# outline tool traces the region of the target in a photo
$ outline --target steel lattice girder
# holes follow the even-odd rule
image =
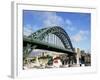
[[[63,43],[65,48],[68,49],[72,50],[73,52],[73,47],[70,39],[66,31],[62,28],[58,26],[53,26],[55,27],[50,27],[41,29],[33,33],[29,36],[28,37],[28,38],[40,40],[43,40],[45,37],[46,36],[50,33],[56,35],[58,38],[59,36],[59,38],[62,42]]]
[[[64,53],[69,55],[70,56],[76,55],[76,53],[74,51],[67,49],[57,46],[51,45],[53,44],[46,43],[42,41],[34,39],[35,40],[32,40],[28,38],[24,38],[23,40],[24,44],[22,45],[25,47],[29,47],[27,48],[31,50],[35,49],[39,49],[52,51]],[[30,47],[27,46],[30,45]],[[25,50],[26,50],[26,49],[25,48]],[[29,52],[28,53],[29,55]]]

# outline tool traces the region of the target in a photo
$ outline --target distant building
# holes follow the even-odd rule
[[[74,51],[78,54],[76,55],[77,63],[78,64],[80,64],[80,67],[83,63],[85,66],[90,66],[91,64],[91,54],[89,53],[87,53],[83,50],[78,49],[80,48],[74,48]]]
[[[81,56],[84,61],[85,66],[90,66],[91,64],[91,54],[90,53],[86,53],[83,49],[81,52]]]

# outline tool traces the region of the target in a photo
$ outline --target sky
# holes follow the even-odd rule
[[[73,12],[58,12],[42,11],[27,10],[23,10],[23,23],[24,31],[24,35],[28,36],[29,35],[33,32],[38,31],[36,30],[41,29],[45,27],[58,26],[62,27],[67,33],[69,36],[71,40],[73,47],[78,48],[82,49],[80,50],[85,50],[86,52],[90,52],[91,48],[91,14],[89,13],[81,13],[77,12],[79,13]]]

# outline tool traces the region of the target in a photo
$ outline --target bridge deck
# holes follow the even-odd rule
[[[63,48],[58,46],[52,45],[52,44],[41,41],[33,39],[34,40],[32,40],[25,38],[23,40],[23,46],[26,46],[27,44],[31,44],[31,46],[36,46],[36,50],[37,49],[49,50],[52,51],[65,53],[70,55],[74,55],[77,54],[73,51],[66,49]]]

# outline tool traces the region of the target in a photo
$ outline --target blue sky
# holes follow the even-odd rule
[[[31,34],[31,32],[35,32],[37,30],[45,27],[56,26],[61,26],[68,34],[69,35],[73,45],[73,47],[76,47],[90,52],[91,46],[91,14],[89,13],[83,13],[67,12],[54,12],[38,11],[28,10],[24,10],[23,13],[23,23],[24,31],[24,35],[28,35],[27,36]]]

